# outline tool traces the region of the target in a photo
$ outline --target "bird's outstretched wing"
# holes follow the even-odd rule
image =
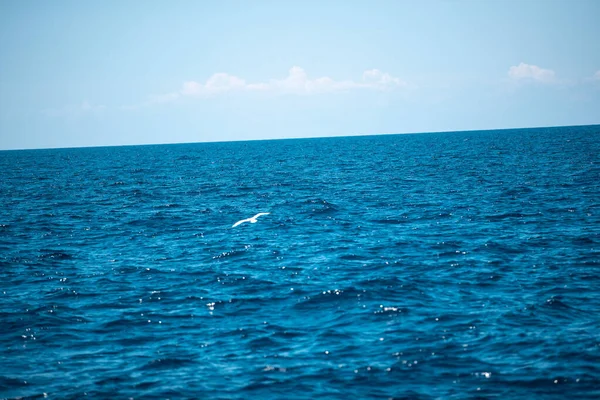
[[[268,215],[271,213],[259,213],[257,214],[253,217],[251,218],[256,218],[263,215]]]
[[[233,224],[232,228],[237,226],[243,223],[250,221],[250,219],[245,219],[241,220],[237,222],[234,224]]]

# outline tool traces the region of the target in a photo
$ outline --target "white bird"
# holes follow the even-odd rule
[[[271,213],[259,213],[254,216],[250,218],[244,219],[237,222],[232,226],[232,228],[237,226],[241,224],[246,222],[255,223],[257,222],[257,218],[263,215],[268,215]]]

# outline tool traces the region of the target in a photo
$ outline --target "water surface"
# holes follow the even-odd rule
[[[543,129],[224,143],[0,152],[0,398],[213,398],[217,399],[346,398],[599,398],[600,389],[600,126]],[[253,224],[232,225],[259,212],[270,212]]]

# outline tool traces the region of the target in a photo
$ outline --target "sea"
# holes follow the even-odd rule
[[[599,399],[600,397],[600,126],[568,127],[261,141],[5,151],[0,152],[0,399]],[[238,225],[233,224],[260,213],[269,213]]]

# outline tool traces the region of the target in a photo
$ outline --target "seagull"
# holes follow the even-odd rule
[[[263,215],[268,215],[271,213],[259,213],[254,216],[250,218],[244,219],[237,222],[232,226],[232,228],[237,226],[241,224],[246,222],[255,223],[257,222],[257,218]]]

